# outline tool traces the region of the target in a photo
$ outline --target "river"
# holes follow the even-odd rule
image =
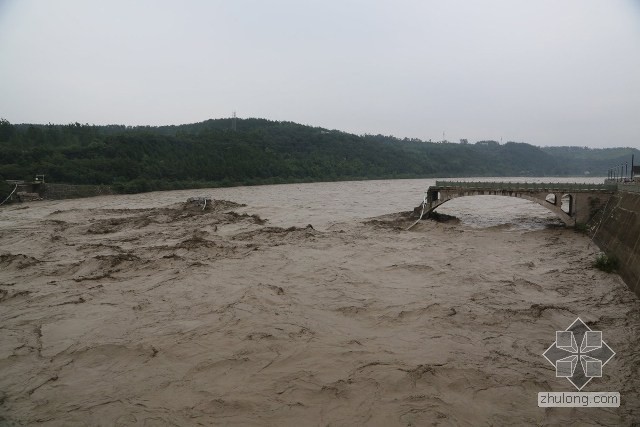
[[[431,179],[339,182],[189,190],[16,204],[0,208],[0,424],[57,425],[553,425],[630,425],[640,420],[640,346],[640,302],[617,275],[601,272],[592,266],[599,251],[587,236],[567,228],[549,211],[535,203],[515,198],[492,196],[463,197],[448,202],[437,210],[460,218],[459,222],[424,221],[407,231],[414,219],[404,214],[420,204]],[[537,392],[576,390],[565,378],[556,378],[554,367],[541,355],[578,316],[601,334],[616,354],[584,391],[617,391],[623,396],[620,408],[537,408]],[[216,199],[204,210],[185,201],[199,195]],[[544,178],[562,182],[601,182],[601,178]],[[490,180],[533,181],[521,178],[494,178]]]

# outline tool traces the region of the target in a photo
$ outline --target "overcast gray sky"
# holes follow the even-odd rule
[[[640,0],[394,0],[280,0],[174,1],[0,0],[0,115],[13,123],[178,124],[230,116],[235,109],[238,116],[285,120],[356,133],[388,134],[432,140],[469,138],[524,141],[537,145],[640,146]]]

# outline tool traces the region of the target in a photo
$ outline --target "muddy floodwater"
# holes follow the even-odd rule
[[[461,198],[448,202],[438,210],[460,220],[445,222],[424,221],[406,232],[413,219],[406,213],[421,202],[430,179],[302,184],[178,191],[8,205],[0,208],[0,424],[65,426],[100,425],[277,425],[386,426],[463,425],[630,425],[640,422],[640,301],[617,276],[591,267],[599,251],[587,236],[562,227],[562,222],[542,206],[518,198],[483,196]],[[565,378],[556,378],[554,367],[541,355],[555,340],[555,331],[565,329],[579,316],[592,330],[598,330],[616,354],[583,390],[621,392],[620,408],[538,408],[537,392],[576,390]],[[215,199],[205,209],[185,201],[197,195]]]

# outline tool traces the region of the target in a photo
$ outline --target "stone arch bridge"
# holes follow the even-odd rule
[[[569,226],[574,226],[578,223],[586,224],[607,202],[617,188],[615,184],[549,183],[479,182],[457,181],[436,181],[436,185],[428,187],[424,209],[425,215],[450,200],[461,197],[483,195],[492,195],[516,197],[535,202],[552,211]],[[422,204],[419,209],[423,209]]]

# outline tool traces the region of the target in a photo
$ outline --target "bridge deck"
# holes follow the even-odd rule
[[[617,184],[569,183],[549,183],[505,182],[459,181],[436,181],[436,185],[431,187],[431,189],[442,188],[442,189],[451,188],[457,188],[473,190],[522,191],[547,191],[551,192],[556,191],[571,192],[590,191],[603,191],[612,192],[617,190]]]

